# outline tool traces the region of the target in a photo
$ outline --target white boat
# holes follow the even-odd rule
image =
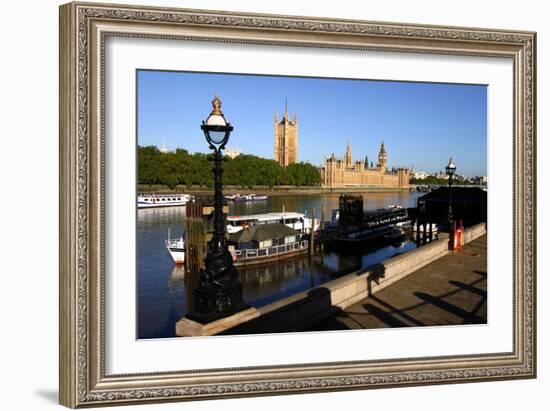
[[[261,214],[237,216],[227,216],[227,231],[229,234],[238,232],[251,225],[279,223],[298,231],[306,233],[311,231],[312,225],[312,219],[305,216],[305,214],[294,212],[281,212],[276,212]],[[319,227],[319,222],[316,218],[313,223],[315,232]]]
[[[260,201],[267,200],[269,196],[265,195],[259,195],[253,194],[243,195],[235,194],[237,195],[230,196],[226,196],[225,198],[232,201],[239,202],[245,202]]]
[[[273,212],[273,213],[239,216],[227,216],[227,232],[230,234],[237,233],[250,226],[256,225],[277,223],[282,224],[297,231],[305,234],[311,232],[312,224],[312,220],[301,213],[293,212]],[[185,240],[184,236],[175,239],[171,238],[169,229],[167,238],[165,241],[165,245],[175,263],[178,264],[185,264]],[[319,220],[314,218],[313,225],[314,232],[319,229]]]
[[[180,238],[172,239],[170,235],[170,228],[168,231],[168,236],[165,242],[166,247],[172,258],[175,264],[185,264],[185,242],[183,234]]]
[[[167,194],[145,193],[138,193],[137,204],[138,208],[168,207],[173,206],[182,206],[186,205],[189,201],[194,201],[194,196],[187,194],[177,193],[179,194]]]

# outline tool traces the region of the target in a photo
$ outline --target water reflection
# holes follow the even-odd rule
[[[138,338],[158,338],[174,336],[174,323],[191,310],[193,302],[192,294],[198,283],[198,274],[185,273],[182,266],[175,266],[164,245],[164,240],[170,227],[172,237],[180,236],[183,232],[185,221],[185,207],[171,207],[167,208],[137,210],[137,254]],[[264,305],[306,289],[316,286],[346,274],[379,262],[396,254],[405,252],[415,247],[414,243],[407,241],[397,245],[387,245],[377,250],[367,249],[360,255],[328,252],[311,257],[304,255],[289,259],[257,266],[238,267],[240,278],[243,284],[243,295],[246,302],[256,307]],[[338,207],[338,194],[330,195],[276,196],[257,203],[230,203],[230,214],[235,215],[263,213],[283,210],[302,212],[316,208],[316,217],[320,219],[321,205],[325,205],[326,217],[330,219],[330,210]],[[395,204],[406,206],[415,206],[417,193],[368,193],[364,195],[365,209],[386,207]]]

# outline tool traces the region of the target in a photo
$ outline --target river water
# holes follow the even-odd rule
[[[138,339],[171,337],[175,336],[175,323],[188,312],[191,306],[193,284],[197,283],[197,276],[185,274],[182,266],[175,266],[164,244],[169,227],[173,238],[182,235],[185,222],[185,207],[169,207],[165,208],[138,210],[137,223],[137,257]],[[380,248],[366,250],[360,255],[349,255],[331,252],[316,255],[310,258],[306,255],[253,267],[239,267],[238,269],[243,288],[243,299],[252,306],[258,307],[309,288],[326,282],[353,271],[370,266],[390,257],[413,249],[416,245],[409,240],[399,245],[387,245]],[[338,194],[321,194],[317,195],[288,195],[272,196],[268,200],[252,203],[229,203],[230,215],[254,214],[267,212],[288,211],[306,212],[310,217],[312,208],[316,209],[316,219],[321,217],[321,207],[325,206],[327,222],[330,218],[330,210],[338,208]],[[396,205],[411,207],[416,206],[416,200],[421,193],[395,192],[397,193],[364,193],[364,209],[373,209]]]

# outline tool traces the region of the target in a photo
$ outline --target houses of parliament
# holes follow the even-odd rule
[[[383,141],[378,155],[378,163],[371,167],[363,161],[357,161],[353,162],[352,157],[351,148],[348,142],[344,160],[336,158],[334,154],[325,160],[325,165],[320,169],[322,183],[322,187],[331,188],[350,188],[354,187],[377,188],[392,188],[405,189],[409,188],[410,170],[405,168],[400,168],[390,171],[387,168],[387,155]]]
[[[399,168],[390,172],[387,168],[387,153],[382,142],[378,156],[378,163],[370,167],[364,161],[357,161],[353,162],[351,148],[348,142],[344,159],[336,158],[334,154],[326,159],[324,165],[320,168],[321,180],[321,187],[326,188],[388,188],[405,189],[409,188],[410,170],[406,168]],[[296,113],[292,122],[289,118],[288,110],[285,106],[285,111],[281,120],[275,112],[274,125],[274,158],[281,166],[285,167],[298,161],[298,119]]]

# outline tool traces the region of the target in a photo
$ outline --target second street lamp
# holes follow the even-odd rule
[[[448,199],[448,213],[447,218],[449,226],[449,234],[453,228],[453,222],[454,216],[453,218],[452,195],[452,180],[454,175],[456,171],[456,167],[451,157],[445,169],[448,177],[449,196]]]
[[[233,259],[227,247],[225,236],[225,220],[223,214],[222,167],[222,151],[226,145],[233,127],[226,120],[221,110],[221,100],[216,96],[212,102],[213,109],[208,118],[201,126],[210,148],[213,152],[214,170],[214,213],[213,217],[214,229],[212,238],[208,244],[208,251],[205,260],[205,268],[200,275],[198,288],[194,291],[194,307],[192,312],[187,315],[189,319],[204,324],[231,315],[248,307],[242,299],[242,285],[239,280],[238,273],[233,264]]]

